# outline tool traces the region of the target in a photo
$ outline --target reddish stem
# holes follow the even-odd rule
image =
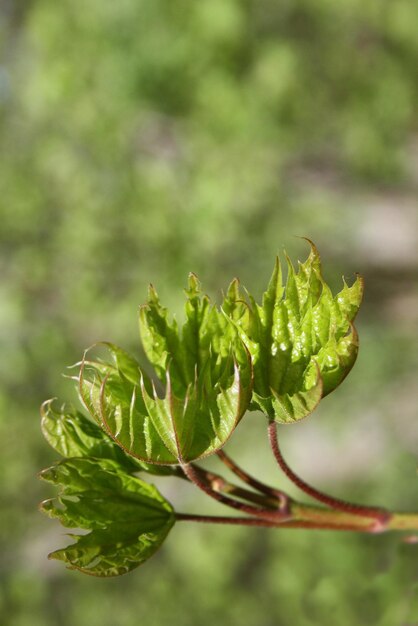
[[[313,498],[334,509],[346,512],[358,516],[376,519],[379,527],[384,525],[392,515],[389,512],[381,508],[364,506],[348,502],[328,495],[311,486],[298,476],[287,464],[281,453],[278,442],[277,431],[277,425],[274,421],[270,421],[268,427],[268,434],[271,447],[278,464],[287,477],[300,489],[305,493]]]
[[[277,499],[279,503],[279,508],[283,511],[288,510],[289,500],[289,496],[283,492],[275,489],[259,481],[250,475],[233,461],[224,451],[220,450],[216,454],[222,462],[237,476],[244,482],[258,491],[267,495],[272,498]]]
[[[241,487],[227,481],[220,475],[206,470],[192,462],[193,469],[198,472],[200,476],[211,489],[216,492],[220,492],[235,499],[237,498],[258,505],[262,508],[268,508],[276,511],[278,507],[278,498],[269,496],[269,497]],[[182,477],[187,479],[187,477],[184,473]]]
[[[288,515],[277,509],[277,512],[252,506],[238,501],[214,490],[202,479],[200,473],[190,464],[183,464],[182,468],[187,477],[199,488],[208,495],[219,502],[225,505],[240,511],[264,520],[277,521],[281,519],[288,519]]]

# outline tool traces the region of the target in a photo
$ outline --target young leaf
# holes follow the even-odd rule
[[[82,456],[113,459],[130,471],[139,469],[132,461],[108,435],[93,422],[78,411],[63,407],[57,412],[53,407],[52,400],[44,402],[41,408],[41,427],[44,435],[49,444],[63,457],[78,457]]]
[[[177,464],[178,460],[168,451],[153,422],[143,398],[143,389],[153,390],[152,384],[137,366],[138,375],[136,379],[132,376],[133,370],[130,355],[113,344],[107,343],[100,345],[106,349],[107,360],[95,359],[83,360],[80,371],[79,380],[80,396],[86,407],[101,428],[130,456],[136,457],[137,461],[154,464]],[[129,370],[126,369],[126,363],[130,363]],[[160,473],[156,467],[156,473]]]
[[[181,329],[175,321],[169,320],[167,311],[161,304],[154,288],[150,288],[148,302],[140,308],[139,325],[142,344],[147,357],[155,369],[161,382],[165,385],[167,369],[170,369],[171,386],[176,395],[183,395],[190,385],[195,383],[209,363],[214,382],[218,379],[220,372],[224,372],[226,364],[229,363],[229,373],[233,370],[231,355],[235,349],[240,350],[239,369],[249,370],[249,356],[243,356],[236,330],[221,310],[211,304],[208,297],[202,294],[200,284],[195,274],[189,274],[188,288],[184,291],[187,297],[185,306],[186,320]],[[227,295],[224,305],[229,302]]]
[[[168,465],[191,461],[212,454],[224,444],[247,409],[251,386],[251,371],[248,354],[242,344],[237,351],[235,365],[231,356],[216,355],[213,348],[209,347],[204,365],[195,369],[195,380],[185,389],[178,385],[177,392],[172,387],[171,370],[166,372],[166,390],[163,398],[159,397],[154,386],[138,368],[138,379],[128,375],[125,366],[127,359],[121,349],[109,343],[105,345],[113,362],[91,360],[83,362],[80,373],[80,394],[90,412],[97,422],[126,453],[145,463]]]
[[[342,290],[334,297],[322,277],[320,258],[316,248],[310,241],[311,249],[308,259],[295,271],[289,259],[286,286],[283,285],[281,265],[277,258],[271,280],[259,306],[249,294],[249,303],[244,307],[242,303],[245,298],[237,289],[230,290],[227,314],[235,325],[252,358],[254,371],[253,407],[260,409],[278,422],[287,423],[299,420],[312,412],[321,399],[339,385],[352,368],[358,353],[358,338],[352,323],[360,305],[363,291],[363,281],[359,276],[350,287],[345,282]]]
[[[50,445],[63,457],[90,457],[110,459],[114,460],[128,472],[144,471],[148,473],[160,475],[168,475],[176,473],[176,468],[165,466],[158,466],[145,463],[125,453],[106,432],[95,423],[80,412],[64,406],[58,411],[53,408],[53,400],[43,402],[41,409],[41,426],[44,436]]]
[[[164,540],[175,521],[174,511],[171,506],[155,488],[124,472],[118,463],[108,459],[76,458],[63,461],[41,472],[41,478],[56,485],[60,486],[61,490],[57,498],[41,503],[41,510],[53,518],[58,518],[64,526],[71,528],[76,527],[90,531],[87,535],[70,535],[76,542],[52,553],[48,557],[65,561],[70,569],[78,569],[88,574],[105,577],[114,576],[126,573],[137,567],[155,553]]]
[[[153,366],[161,382],[164,383],[168,360],[170,360],[173,375],[180,385],[187,388],[187,381],[185,377],[184,366],[181,359],[180,340],[177,323],[168,319],[168,312],[166,308],[161,305],[157,293],[151,284],[148,293],[148,300],[146,304],[141,306],[139,312],[139,325],[142,344],[145,352],[150,362]]]
[[[236,330],[222,311],[211,305],[209,299],[201,293],[199,280],[191,273],[186,294],[186,320],[181,330],[168,316],[167,310],[162,307],[154,288],[150,287],[148,303],[140,308],[140,330],[144,349],[165,389],[163,396],[158,394],[154,386],[140,370],[138,365],[129,367],[130,375],[126,370],[125,361],[115,352],[120,350],[111,344],[107,344],[114,363],[88,361],[80,373],[80,393],[87,407],[95,418],[126,452],[146,462],[160,464],[175,464],[192,461],[213,454],[225,443],[244,414],[250,399],[252,374],[249,354],[238,338]]]

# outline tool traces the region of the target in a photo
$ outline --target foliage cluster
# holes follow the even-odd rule
[[[220,451],[248,410],[262,411],[271,421],[286,424],[300,420],[312,412],[323,397],[335,389],[350,371],[356,359],[358,347],[357,334],[352,323],[361,302],[363,289],[361,277],[334,296],[323,279],[318,251],[311,243],[311,254],[296,272],[288,258],[288,276],[284,288],[279,258],[260,305],[249,292],[242,292],[237,278],[231,283],[220,306],[212,305],[201,289],[197,277],[191,273],[186,294],[186,320],[181,329],[161,304],[154,288],[150,286],[148,302],[140,309],[140,331],[144,350],[155,371],[156,379],[151,380],[132,356],[113,344],[105,344],[110,359],[91,358],[89,350],[85,353],[76,378],[81,399],[94,422],[79,413],[66,410],[54,411],[49,401],[43,408],[43,430],[48,442],[67,459],[41,473],[41,477],[62,487],[58,500],[46,500],[41,509],[61,521],[65,526],[87,528],[91,533],[76,537],[76,543],[51,555],[86,573],[108,576],[124,573],[139,565],[159,547],[176,518],[174,511],[156,490],[131,474],[138,472],[184,475],[193,480],[197,470],[190,463]],[[157,394],[156,384],[164,391]],[[258,509],[246,509],[257,515]]]

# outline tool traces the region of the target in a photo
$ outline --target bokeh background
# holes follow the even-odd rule
[[[274,531],[178,524],[158,555],[141,568],[118,580],[97,580],[66,570],[62,564],[46,561],[46,554],[66,542],[62,527],[37,513],[37,502],[50,494],[35,473],[56,458],[40,434],[38,407],[48,397],[75,400],[72,383],[60,375],[94,340],[109,339],[141,356],[137,330],[137,306],[145,300],[148,281],[156,285],[164,302],[180,314],[187,272],[196,271],[213,299],[235,274],[258,296],[269,278],[275,254],[285,247],[294,259],[305,259],[308,246],[294,235],[313,238],[322,253],[326,277],[335,290],[358,270],[366,279],[366,296],[357,324],[362,344],[357,365],[339,390],[324,401],[312,418],[283,431],[283,446],[290,463],[310,481],[339,496],[406,509],[418,508],[416,461],[418,446],[417,374],[418,268],[418,106],[418,4],[413,0],[198,0],[2,0],[0,7],[0,330],[1,352],[0,365],[0,623],[6,626],[146,626],[227,624],[249,626],[416,626],[418,622],[418,546],[402,543],[399,536],[361,536],[328,532]],[[291,489],[278,475],[267,448],[263,417],[252,413],[242,423],[226,449],[259,476]],[[224,512],[192,489],[169,478],[159,488],[184,511]]]

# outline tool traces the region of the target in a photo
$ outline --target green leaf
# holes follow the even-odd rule
[[[249,356],[243,345],[239,344],[234,361],[229,343],[229,356],[208,345],[203,366],[195,368],[195,380],[185,389],[179,384],[176,391],[172,386],[171,368],[166,374],[166,388],[163,397],[159,396],[153,384],[140,370],[138,364],[126,370],[128,355],[111,343],[102,344],[108,356],[107,360],[90,358],[82,361],[79,379],[80,396],[95,420],[126,453],[144,464],[173,465],[194,460],[216,452],[227,440],[245,412],[249,401],[251,388],[251,370]],[[229,324],[221,312],[217,314],[223,325]],[[162,467],[154,473],[171,473]],[[128,373],[138,370],[138,380]]]
[[[161,382],[164,384],[168,360],[170,361],[172,372],[175,377],[183,387],[187,387],[187,383],[181,356],[180,339],[177,324],[175,320],[171,321],[168,318],[168,313],[167,309],[161,306],[157,293],[151,284],[148,293],[148,302],[140,307],[139,316],[139,325],[142,344],[145,352],[149,360],[153,366]]]
[[[83,360],[80,371],[79,382],[80,395],[86,407],[99,425],[129,456],[133,456],[146,470],[150,464],[178,464],[178,459],[168,452],[149,415],[143,397],[143,388],[153,389],[152,384],[138,368],[138,376],[135,381],[132,376],[132,357],[114,344],[106,343],[98,346],[106,351],[101,358]],[[154,473],[170,473],[170,469],[155,465]],[[125,370],[126,363],[130,363],[129,370]]]
[[[57,412],[53,407],[52,400],[44,402],[41,408],[41,427],[44,435],[49,444],[61,455],[65,457],[73,457],[90,456],[115,460],[128,469],[137,470],[137,466],[123,452],[107,434],[93,422],[80,412],[64,406]]]
[[[284,287],[280,262],[277,258],[271,280],[259,306],[248,293],[248,301],[235,283],[229,292],[229,300],[225,310],[251,355],[254,369],[254,380],[253,407],[260,409],[278,422],[287,423],[301,419],[311,413],[323,397],[335,389],[350,371],[356,359],[358,350],[358,336],[352,323],[361,303],[363,291],[363,281],[359,276],[350,287],[344,281],[344,288],[334,297],[322,277],[320,258],[316,247],[310,242],[311,248],[310,255],[304,263],[300,263],[297,272],[288,258],[288,278]]]
[[[161,398],[157,395],[155,388],[149,389],[143,380],[141,387],[132,387],[131,403],[116,402],[104,383],[102,398],[102,417],[104,425],[120,445],[132,455],[151,463],[178,463],[188,462],[212,454],[223,445],[246,410],[248,386],[242,382],[240,371],[237,365],[228,376],[212,384],[209,368],[179,397],[175,395],[168,371],[165,396]]]
[[[272,391],[273,396],[272,400],[272,404],[275,420],[281,423],[291,423],[296,421],[302,417],[311,414],[322,398],[323,392],[323,383],[318,367],[318,375],[314,385],[305,390],[282,394],[280,395],[273,390]]]
[[[107,577],[127,573],[141,564],[156,552],[164,540],[175,521],[175,516],[172,507],[154,487],[131,475],[125,473],[118,463],[109,459],[73,458],[61,462],[41,472],[41,478],[61,487],[58,497],[41,503],[41,510],[53,518],[58,518],[65,527],[78,528],[90,531],[87,535],[70,535],[76,542],[52,553],[48,557],[64,561],[72,569],[78,569],[88,574]]]
[[[138,364],[128,360],[123,351],[112,344],[105,344],[111,356],[111,360],[83,360],[79,380],[80,396],[94,418],[127,453],[147,463],[164,464],[186,463],[212,454],[223,446],[248,408],[251,395],[252,371],[249,353],[238,337],[237,331],[223,311],[211,305],[209,299],[201,293],[199,280],[191,273],[186,294],[186,320],[181,329],[169,319],[167,311],[161,306],[155,289],[150,287],[148,303],[140,308],[140,329],[145,351],[156,371],[164,390],[158,392],[153,384],[140,369]]]
[[[180,329],[176,322],[169,319],[167,310],[161,305],[154,287],[150,288],[148,302],[140,308],[139,325],[142,344],[147,357],[155,369],[161,382],[165,385],[167,372],[170,368],[171,387],[176,395],[184,395],[190,385],[195,384],[196,378],[200,378],[203,371],[209,366],[214,383],[224,371],[227,363],[229,364],[229,373],[233,370],[231,355],[235,349],[240,351],[239,366],[248,371],[249,359],[243,356],[236,330],[223,311],[224,306],[227,310],[232,301],[229,292],[224,301],[223,306],[219,309],[211,304],[209,298],[202,294],[200,284],[195,274],[190,274],[187,288],[185,292],[187,298],[185,307],[186,321]]]
[[[176,468],[148,464],[126,454],[107,433],[94,422],[78,411],[64,406],[58,411],[53,408],[53,400],[48,400],[41,406],[41,426],[44,436],[48,442],[61,456],[68,457],[81,457],[81,456],[111,459],[119,463],[128,472],[144,471],[148,473],[160,475],[171,475],[177,472]]]

